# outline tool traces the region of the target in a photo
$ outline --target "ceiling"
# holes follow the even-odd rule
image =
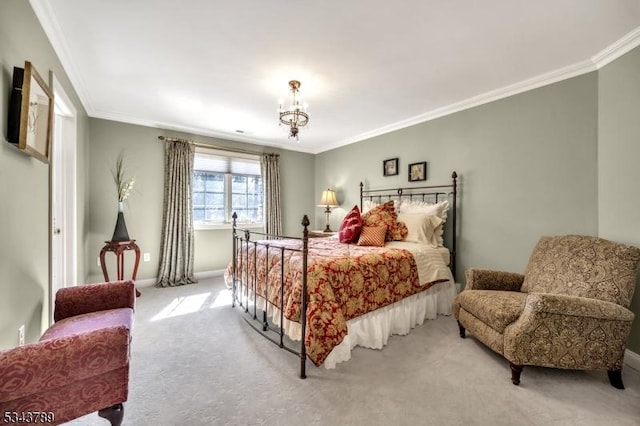
[[[615,54],[619,55],[640,44],[640,0],[405,0],[401,1],[365,0],[234,0],[30,0],[89,116],[227,139],[317,153],[597,69]],[[277,126],[278,99],[287,99],[290,79],[301,80],[301,94],[309,106],[310,124],[300,130],[300,142],[288,139],[287,128]]]

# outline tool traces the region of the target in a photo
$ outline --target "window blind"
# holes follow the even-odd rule
[[[260,157],[256,155],[247,154],[197,147],[194,162],[194,170],[203,170],[213,172],[261,176],[261,170]]]

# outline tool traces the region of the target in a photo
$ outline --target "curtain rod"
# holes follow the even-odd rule
[[[266,155],[264,154],[273,155],[280,155],[278,154],[270,153],[239,149],[237,148],[232,148],[221,146],[196,142],[191,140],[180,138],[172,137],[168,137],[161,135],[157,139],[167,142],[180,142],[189,144],[193,145],[197,147],[208,148],[223,150],[231,152],[241,153],[255,155]]]

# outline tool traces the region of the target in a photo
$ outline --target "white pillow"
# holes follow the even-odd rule
[[[434,204],[423,201],[411,200],[403,200],[400,204],[399,209],[399,213],[416,214],[420,213],[428,215],[434,215],[443,220],[441,222],[434,231],[438,246],[444,246],[444,240],[443,236],[444,230],[444,223],[446,220],[449,207],[448,199]]]
[[[379,204],[370,200],[364,200],[363,203],[361,214],[363,214],[370,210],[378,205]]]
[[[420,213],[436,215],[441,218],[442,218],[444,222],[447,218],[447,213],[449,208],[449,204],[448,200],[441,201],[434,204],[423,201],[411,200],[403,200],[400,204],[399,209],[399,213]]]
[[[442,239],[442,229],[443,219],[433,214],[417,213],[400,213],[397,218],[398,222],[403,222],[407,226],[408,234],[404,241],[414,242],[431,246],[436,247],[443,245],[441,241]]]

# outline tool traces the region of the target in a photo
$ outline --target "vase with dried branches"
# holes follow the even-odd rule
[[[112,241],[130,241],[130,239],[124,218],[124,203],[131,194],[135,181],[135,177],[126,178],[125,174],[124,157],[124,153],[122,150],[116,160],[115,166],[112,171],[112,175],[116,186],[118,197],[118,214],[116,224],[112,238]]]

